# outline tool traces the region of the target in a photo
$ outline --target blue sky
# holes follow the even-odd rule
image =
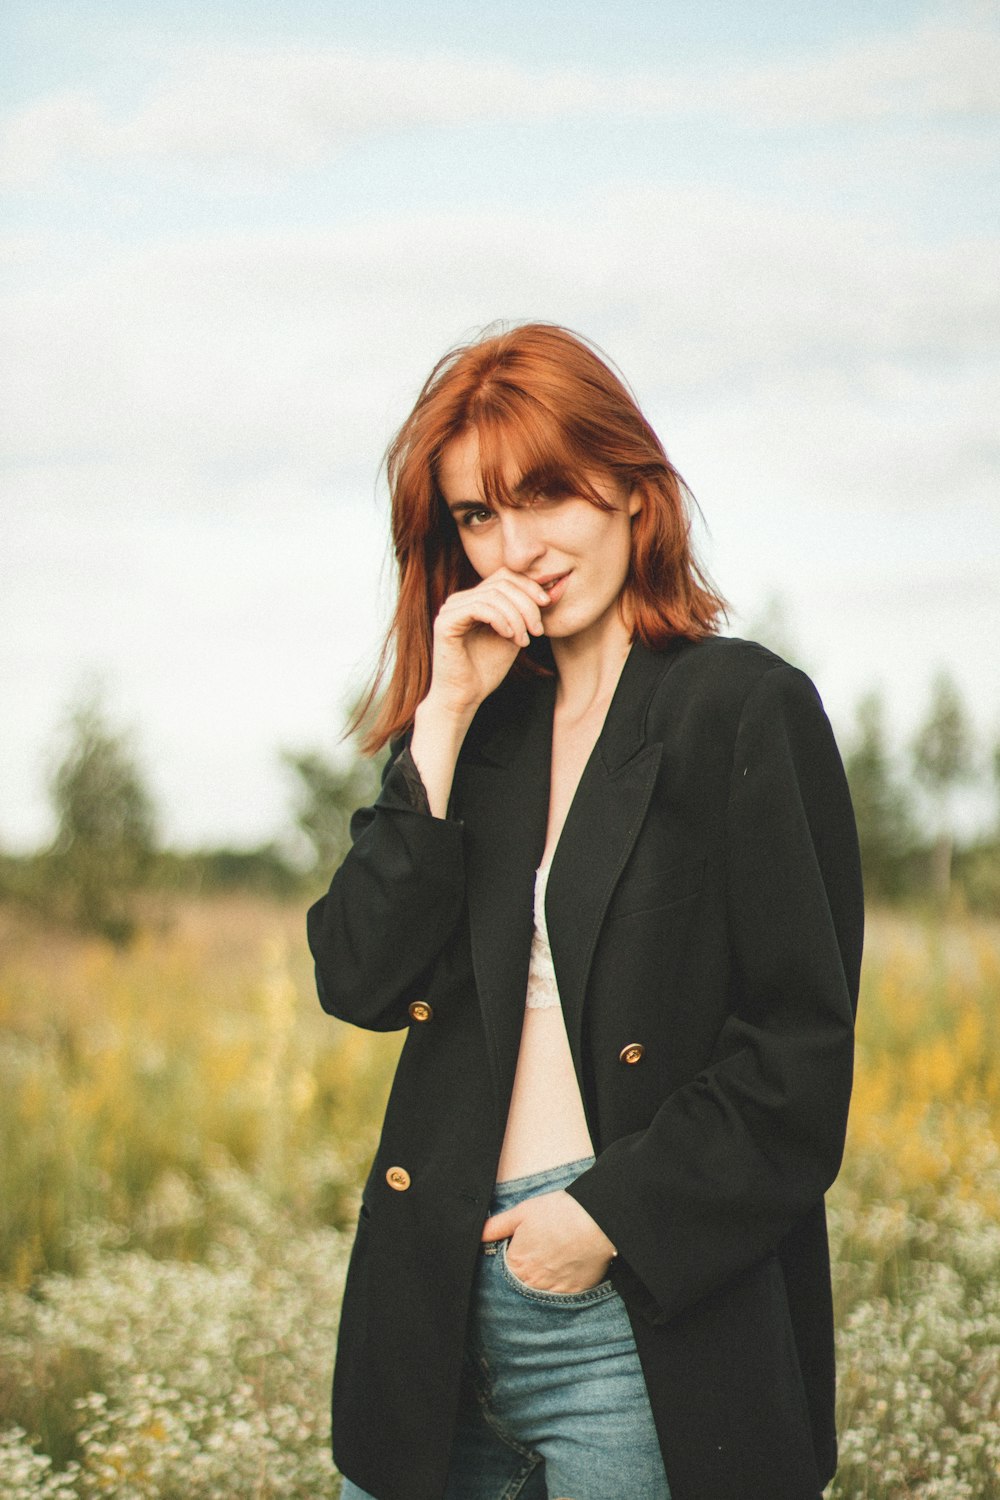
[[[171,839],[265,839],[287,824],[288,786],[277,763],[280,746],[334,746],[343,700],[370,667],[388,600],[379,458],[431,363],[452,343],[497,318],[560,320],[596,339],[624,370],[704,510],[703,554],[734,607],[733,630],[749,631],[775,594],[843,739],[862,691],[881,685],[900,746],[922,714],[933,670],[949,667],[966,693],[984,742],[1000,733],[1000,573],[997,157],[1000,12],[995,4],[632,3],[619,18],[591,3],[504,6],[119,4],[8,4],[1,24],[0,173],[3,189],[0,376],[8,393],[0,459],[0,705],[6,768],[0,795],[0,843],[23,848],[48,836],[43,764],[64,706],[88,679],[102,679],[113,714],[135,727]]]

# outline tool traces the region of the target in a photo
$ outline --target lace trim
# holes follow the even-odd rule
[[[526,1007],[533,1009],[544,1009],[560,1006],[560,999],[545,919],[545,896],[551,862],[540,867],[536,873],[534,893],[534,930],[530,955],[526,997]]]

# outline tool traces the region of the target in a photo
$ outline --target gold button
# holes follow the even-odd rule
[[[408,1008],[408,1013],[413,1020],[419,1022],[425,1022],[430,1020],[433,1015],[433,1009],[427,1002],[418,1000],[411,1003]]]
[[[629,1065],[635,1065],[641,1060],[644,1054],[644,1047],[642,1043],[633,1042],[623,1047],[619,1054],[619,1061]]]
[[[403,1168],[399,1166],[391,1166],[386,1173],[386,1180],[390,1187],[401,1192],[409,1188],[411,1180],[409,1173]]]

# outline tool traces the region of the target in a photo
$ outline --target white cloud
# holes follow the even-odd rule
[[[728,77],[716,91],[709,86],[708,97],[718,108],[742,108],[758,123],[779,125],[851,123],[901,118],[996,118],[1000,104],[996,83],[1000,68],[1000,34],[993,18],[984,13],[978,22],[973,14],[929,19],[906,31],[854,40],[817,57],[748,71],[742,80]]]
[[[57,163],[77,159],[188,163],[243,162],[260,171],[303,168],[324,161],[361,136],[431,126],[459,126],[480,121],[548,120],[581,114],[606,115],[623,107],[616,81],[582,70],[526,69],[516,64],[429,52],[411,55],[364,52],[329,48],[260,50],[222,48],[181,51],[142,105],[121,117],[93,92],[71,91],[37,102],[8,120],[0,134],[0,177],[31,183]],[[659,82],[649,95],[657,110],[669,105],[670,91]]]
[[[28,185],[75,161],[147,163],[208,170],[225,162],[262,174],[306,168],[325,162],[363,136],[426,127],[458,127],[482,121],[521,122],[628,116],[667,119],[718,115],[765,127],[887,121],[891,119],[995,119],[999,109],[995,79],[1000,75],[1000,34],[989,16],[972,10],[925,21],[909,29],[875,36],[766,66],[721,61],[716,72],[665,73],[528,68],[514,62],[427,51],[410,55],[334,48],[189,48],[176,51],[142,103],[124,112],[92,91],[77,89],[41,99],[9,117],[0,130],[0,179]]]
[[[551,318],[578,327],[606,345],[646,399],[669,409],[679,401],[752,405],[770,390],[800,422],[827,407],[892,417],[885,442],[871,441],[881,467],[903,473],[911,461],[892,446],[901,413],[918,413],[927,441],[990,473],[988,435],[998,376],[992,354],[1000,327],[1000,294],[993,273],[998,246],[984,242],[925,249],[863,221],[714,190],[636,191],[595,194],[551,215],[521,211],[400,217],[331,231],[204,235],[111,254],[97,251],[88,270],[9,297],[0,311],[7,333],[0,355],[0,377],[8,392],[4,451],[10,460],[73,451],[130,461],[136,453],[184,468],[209,463],[296,463],[309,468],[374,467],[386,438],[443,345],[497,316]]]
[[[78,89],[63,92],[40,99],[0,123],[0,180],[16,184],[30,184],[44,179],[48,174],[74,160],[99,157],[107,153],[109,126],[101,101],[88,90]]]

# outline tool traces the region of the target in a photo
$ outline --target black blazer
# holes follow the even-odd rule
[[[597,1160],[569,1189],[619,1248],[613,1276],[632,1320],[674,1500],[813,1500],[835,1469],[833,1324],[823,1195],[839,1169],[847,1117],[863,917],[858,849],[848,789],[830,726],[810,679],[755,643],[717,637],[652,652],[635,643],[567,817],[549,876],[546,916],[567,1029]],[[307,918],[321,1001],[329,1012],[370,1029],[409,1027],[364,1199],[345,1291],[334,1385],[334,1456],[342,1471],[380,1500],[439,1500],[445,1486],[471,1284],[507,1115],[521,1030],[532,925],[532,888],[546,832],[554,682],[511,676],[481,707],[460,754],[448,820],[419,812],[399,758],[390,761],[377,803],[354,816],[352,850]]]

